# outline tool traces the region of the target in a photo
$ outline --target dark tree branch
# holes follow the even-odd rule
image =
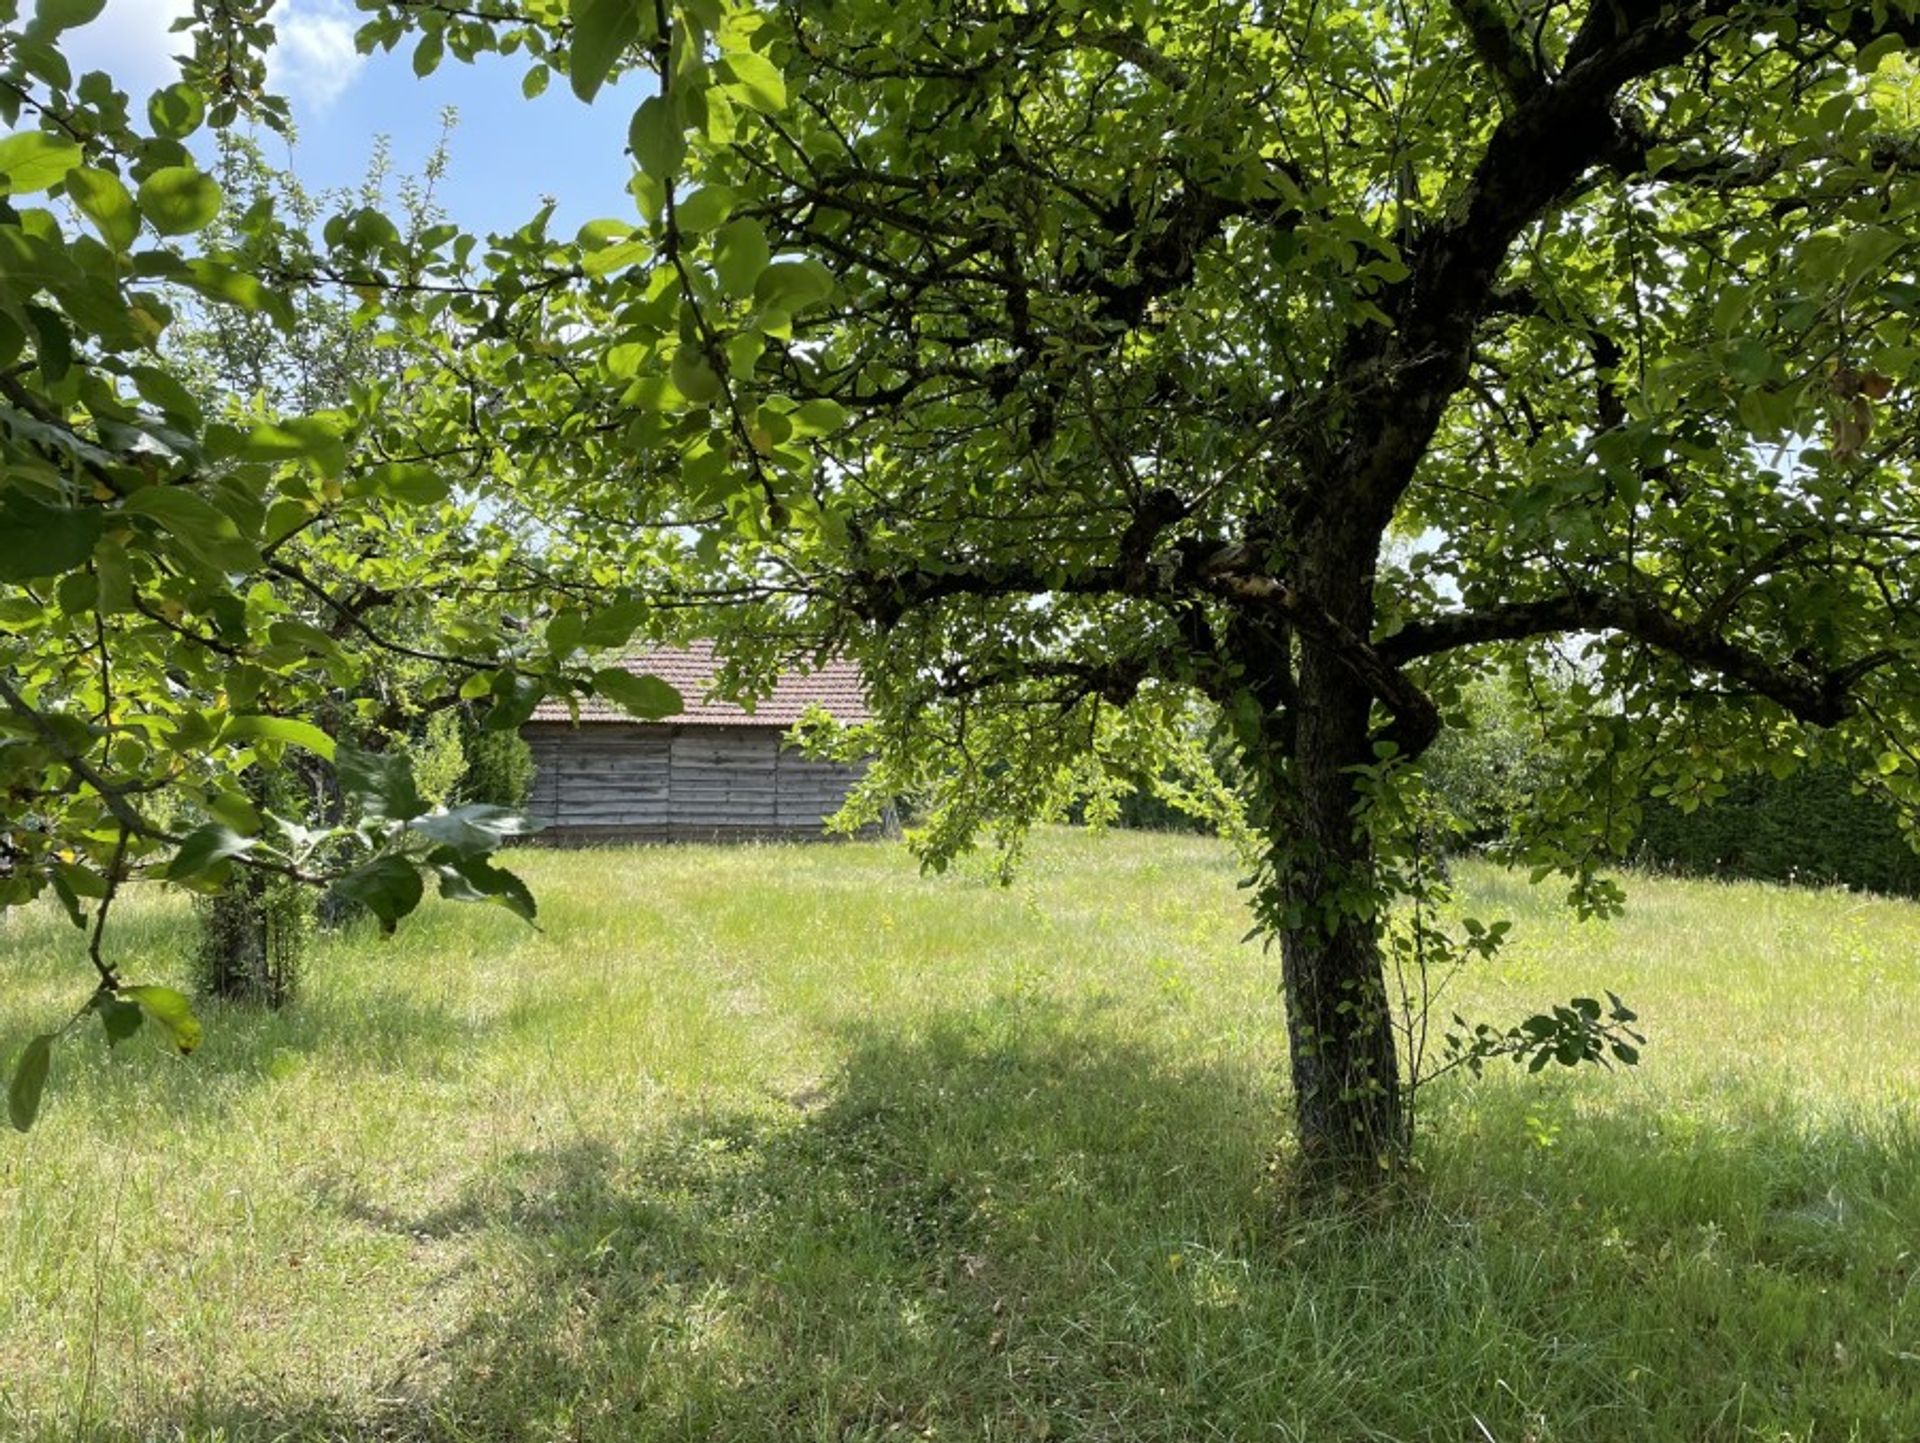
[[[274,561],[267,566],[270,572],[293,582],[325,605],[345,628],[358,633],[375,646],[390,653],[432,663],[473,671],[487,669],[497,664],[489,660],[432,652],[406,645],[381,635],[366,622],[361,612],[375,604],[392,599],[385,594],[375,591],[370,595],[364,590],[354,598],[342,601],[296,567],[284,562]]]
[[[1129,703],[1144,682],[1157,674],[1158,660],[1136,656],[1099,663],[1056,658],[1034,658],[983,671],[964,672],[942,678],[935,684],[942,697],[957,698],[1018,686],[1026,682],[1057,680],[1071,683],[1059,700],[1072,701],[1096,695],[1117,706]]]
[[[1538,91],[1544,82],[1534,65],[1529,49],[1523,44],[1496,0],[1452,0],[1452,8],[1466,30],[1482,62],[1513,100],[1525,103]]]
[[[1477,329],[1494,308],[1501,268],[1520,233],[1624,143],[1613,103],[1624,85],[1682,59],[1697,46],[1690,27],[1725,10],[1727,0],[1663,8],[1648,0],[1596,0],[1570,48],[1566,66],[1557,78],[1533,91],[1500,122],[1448,216],[1422,238],[1412,254],[1409,275],[1387,291],[1382,308],[1395,322],[1388,333],[1372,327],[1354,332],[1338,371],[1360,403],[1336,479],[1335,494],[1315,501],[1316,510],[1331,502],[1368,534],[1378,534],[1425,455],[1449,401],[1467,378]]]
[[[10,711],[23,720],[61,760],[71,773],[94,790],[123,830],[149,836],[153,829],[125,798],[124,789],[114,786],[63,738],[46,716],[29,704],[21,694],[4,679],[0,677],[0,699]]]
[[[1230,548],[1207,565],[1206,574],[1220,597],[1252,609],[1266,609],[1280,614],[1292,628],[1329,644],[1340,661],[1394,717],[1385,735],[1407,757],[1417,757],[1432,743],[1440,729],[1440,717],[1434,701],[1386,655],[1308,596],[1284,582],[1239,565],[1238,548]]]
[[[1382,658],[1400,665],[1465,646],[1580,631],[1615,632],[1646,644],[1692,666],[1716,672],[1746,692],[1770,699],[1803,722],[1832,727],[1854,715],[1859,705],[1850,690],[1865,676],[1899,659],[1896,653],[1881,651],[1829,670],[1774,661],[1709,626],[1676,617],[1647,600],[1578,589],[1561,595],[1456,613],[1410,624],[1375,644]]]
[[[1126,30],[1084,31],[1075,36],[1077,43],[1103,51],[1137,68],[1175,92],[1184,90],[1191,81],[1184,68],[1154,48],[1137,32]]]
[[[1112,595],[1132,594],[1127,575],[1120,567],[1094,567],[1075,572],[1046,572],[1030,564],[983,564],[935,571],[923,568],[881,569],[859,572],[849,577],[849,609],[863,620],[885,627],[893,626],[911,610],[954,597],[1021,597],[1053,594]]]

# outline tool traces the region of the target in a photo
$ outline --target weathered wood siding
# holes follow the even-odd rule
[[[528,808],[554,841],[687,838],[822,837],[822,821],[838,809],[863,768],[813,760],[781,746],[781,733],[764,727],[593,724],[579,727],[534,723],[523,730],[537,766]]]

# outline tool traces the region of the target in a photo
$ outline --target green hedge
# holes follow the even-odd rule
[[[1782,780],[1763,773],[1730,780],[1726,796],[1688,813],[1660,797],[1643,798],[1643,822],[1630,856],[1638,864],[1688,875],[1769,880],[1810,885],[1838,885],[1885,894],[1920,897],[1920,858],[1901,831],[1894,808],[1881,796],[1855,793],[1852,771],[1837,765],[1809,767]],[[1460,828],[1457,843],[1476,850],[1509,840],[1540,794],[1555,784],[1563,764],[1542,738],[1532,701],[1493,681],[1473,684],[1465,700],[1469,721],[1446,730],[1426,760],[1427,781],[1435,799]],[[1164,830],[1209,830],[1143,788],[1121,804],[1120,826]]]
[[[1850,774],[1841,767],[1808,768],[1783,780],[1761,775],[1730,782],[1728,795],[1689,814],[1661,799],[1648,799],[1635,851],[1637,862],[1694,875],[1750,878],[1820,885],[1836,884],[1888,894],[1920,897],[1920,860],[1900,830],[1893,809],[1877,796],[1855,794]]]

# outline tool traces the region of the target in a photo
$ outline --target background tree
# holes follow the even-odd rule
[[[237,869],[336,888],[393,926],[434,880],[445,896],[502,903],[530,917],[533,899],[488,853],[519,824],[499,807],[430,808],[401,757],[372,755],[342,737],[340,709],[358,726],[413,713],[415,687],[382,686],[371,656],[431,667],[446,689],[508,701],[503,726],[552,664],[509,614],[516,537],[474,515],[461,452],[417,454],[381,422],[395,373],[336,375],[346,390],[325,397],[279,368],[302,324],[294,297],[322,289],[350,295],[370,266],[393,263],[400,285],[440,284],[410,263],[452,243],[451,227],[407,236],[376,208],[360,203],[310,234],[310,217],[263,192],[223,224],[223,189],[185,143],[205,126],[284,122],[285,108],[261,92],[265,6],[205,5],[182,78],[135,105],[101,73],[75,77],[60,49],[65,30],[98,14],[99,0],[45,0],[26,18],[0,5],[0,117],[19,127],[0,141],[0,719],[0,787],[7,793],[5,906],[53,891],[88,933],[97,986],[66,1023],[35,1039],[14,1064],[13,1121],[31,1122],[56,1041],[94,1015],[117,1041],[151,1016],[189,1050],[199,1029],[179,994],[123,977],[106,928],[112,902],[124,882],[145,877],[212,892]],[[218,316],[249,317],[263,381],[214,405],[192,383],[208,375],[168,342],[218,329]],[[252,778],[286,763],[289,749],[328,761],[344,805],[320,827],[256,802]],[[366,305],[364,328],[391,341],[403,325]],[[409,601],[404,637],[384,630],[400,598]],[[433,344],[426,321],[409,317],[420,346]]]
[[[168,296],[180,314],[165,336],[166,355],[207,414],[218,415],[340,413],[357,389],[379,384],[394,404],[405,404],[406,377],[397,351],[382,343],[384,327],[367,324],[359,303],[323,281],[328,271],[315,243],[331,213],[392,209],[401,234],[414,239],[446,218],[434,202],[434,186],[445,171],[455,117],[449,111],[420,177],[402,177],[390,199],[387,146],[380,140],[358,191],[313,195],[292,172],[268,163],[255,136],[220,132],[215,169],[223,195],[222,211],[205,233],[210,244],[249,248],[249,270],[273,280],[305,278],[290,291],[291,324],[283,327],[261,312],[200,303],[191,291]],[[241,868],[195,906],[198,927],[193,970],[198,988],[210,996],[280,1007],[291,999],[313,918],[311,889],[260,869]],[[338,614],[306,592],[296,577],[275,578],[291,612],[353,654],[352,693],[418,695],[417,711],[432,712],[433,673],[416,660],[369,645]],[[338,810],[337,800],[318,767],[297,765],[274,776],[258,765],[242,773],[241,788],[252,805],[317,826]],[[385,726],[354,725],[347,720],[348,690],[340,689],[327,701],[328,730],[377,751],[388,745],[395,715],[390,707]],[[419,597],[356,598],[355,616],[381,623],[403,641],[421,629],[416,618],[390,614],[418,610]],[[325,564],[314,543],[329,527],[323,522],[288,543],[284,565]],[[452,791],[418,776],[423,798],[442,805]],[[262,210],[279,215],[280,226],[249,228],[249,214]]]

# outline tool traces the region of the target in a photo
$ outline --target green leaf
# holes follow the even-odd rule
[[[106,0],[35,0],[34,27],[51,31],[58,31],[77,27],[90,23],[102,13]]]
[[[105,529],[105,515],[96,509],[78,510],[48,506],[19,491],[0,492],[0,583],[20,583],[59,575],[84,567]]]
[[[66,882],[75,895],[97,900],[104,899],[110,890],[106,878],[100,873],[80,864],[62,862],[57,865],[56,875]]]
[[[489,689],[495,701],[482,720],[481,730],[487,732],[514,731],[527,721],[545,694],[545,685],[536,678],[515,672],[500,672]]]
[[[285,292],[267,287],[258,277],[204,258],[198,258],[189,262],[174,279],[212,300],[251,312],[266,312],[282,330],[292,330],[294,323],[292,304]]]
[[[107,171],[84,166],[73,169],[67,177],[67,192],[81,212],[92,222],[104,241],[115,251],[124,252],[132,246],[139,234],[140,220],[131,194],[117,176]]]
[[[523,816],[510,808],[489,804],[472,804],[442,812],[431,813],[408,822],[408,828],[462,858],[486,854],[512,838],[531,834],[536,828]]]
[[[222,200],[222,191],[213,179],[192,166],[173,166],[157,170],[140,184],[139,207],[146,219],[163,235],[183,235],[203,229],[218,216]]]
[[[223,823],[213,822],[201,826],[184,838],[174,856],[167,864],[166,875],[169,881],[182,881],[206,872],[229,859],[246,854],[257,844],[256,839],[244,836]]]
[[[777,114],[787,107],[787,93],[785,79],[780,69],[767,57],[756,52],[741,50],[727,53],[720,62],[720,70],[731,79],[734,93],[752,109],[768,114]]]
[[[329,761],[336,758],[336,745],[332,737],[316,725],[296,719],[263,715],[237,715],[228,720],[221,735],[228,740],[260,739],[296,745]]]
[[[102,993],[96,1004],[110,1048],[134,1035],[141,1028],[145,1015],[137,1003],[113,995]]]
[[[646,601],[630,600],[613,604],[587,617],[580,639],[580,644],[591,649],[600,650],[625,645],[652,610]]]
[[[640,35],[641,0],[570,0],[569,11],[572,24],[569,76],[572,89],[581,100],[591,102],[628,45]]]
[[[76,929],[85,930],[87,923],[86,915],[68,876],[62,871],[56,870],[51,879],[52,889],[64,908],[69,919]]]
[[[651,248],[644,240],[627,239],[585,254],[582,260],[582,270],[589,277],[598,278],[646,261],[651,255]]]
[[[695,235],[711,231],[726,221],[732,210],[735,194],[731,187],[718,184],[702,186],[675,205],[675,222],[682,232]]]
[[[425,78],[437,69],[444,54],[445,42],[443,32],[436,30],[425,35],[415,48],[412,60],[412,68],[417,77]]]
[[[363,814],[369,818],[404,822],[424,814],[428,809],[418,792],[409,758],[402,752],[373,753],[343,741],[336,743],[334,762],[336,776],[343,793],[358,803]]]
[[[451,478],[431,467],[417,463],[389,462],[376,466],[348,486],[348,493],[354,495],[376,494],[413,506],[436,505],[450,497],[453,485]]]
[[[154,366],[139,366],[131,368],[131,377],[140,396],[158,409],[171,420],[189,429],[197,429],[202,422],[202,413],[198,401],[174,376]]]
[[[846,410],[837,403],[828,398],[815,398],[804,403],[792,413],[793,435],[799,438],[828,434],[839,429],[846,421]]]
[[[154,93],[148,103],[149,121],[158,135],[177,140],[188,138],[202,123],[206,114],[205,98],[198,89],[181,81]]]
[[[338,895],[367,907],[380,921],[384,932],[391,934],[402,919],[416,909],[424,895],[424,884],[414,864],[402,857],[388,855],[358,868],[337,880],[333,888]]]
[[[809,260],[774,262],[764,270],[755,285],[754,297],[761,306],[796,313],[822,302],[832,295],[835,283],[831,273],[818,261]]]
[[[531,891],[520,878],[504,869],[492,867],[484,856],[462,857],[437,852],[431,860],[439,880],[440,895],[449,900],[472,903],[491,902],[504,906],[528,922],[535,921],[537,907]]]
[[[296,619],[284,619],[271,623],[268,629],[268,639],[273,645],[294,647],[316,656],[336,659],[343,654],[338,642],[326,632],[307,622]]]
[[[581,613],[570,607],[564,607],[553,615],[545,629],[545,638],[549,653],[557,659],[567,657],[578,649],[585,630],[585,620]]]
[[[49,1075],[52,1043],[56,1040],[55,1035],[43,1034],[29,1041],[16,1063],[8,1097],[10,1118],[13,1127],[22,1132],[30,1130],[36,1118],[45,1084]]]
[[[311,462],[323,476],[337,477],[345,470],[347,457],[345,445],[338,432],[325,423],[311,418],[296,417],[254,427],[239,449],[242,460],[273,462],[299,459]]]
[[[673,357],[670,367],[670,377],[674,385],[686,399],[696,405],[709,405],[720,397],[723,388],[721,377],[709,359],[695,347],[683,346]]]
[[[44,191],[57,184],[82,161],[80,146],[71,141],[38,131],[27,131],[0,138],[0,194],[29,194]]]
[[[258,809],[240,793],[228,790],[217,790],[206,799],[206,810],[212,818],[247,836],[254,836],[262,829],[263,819]]]
[[[685,136],[664,99],[657,95],[645,99],[636,110],[629,131],[629,143],[641,171],[670,188],[686,149]]]
[[[150,485],[135,491],[121,503],[125,513],[153,518],[185,531],[202,533],[209,539],[232,539],[240,537],[238,527],[231,517],[192,490],[180,486]]]
[[[147,1016],[166,1029],[172,1043],[182,1055],[189,1055],[197,1049],[202,1039],[202,1027],[185,995],[172,988],[156,985],[121,986],[119,994],[137,1004]]]
[[[744,299],[754,294],[756,283],[771,261],[771,250],[764,229],[758,221],[744,217],[731,221],[718,232],[714,242],[713,261],[714,270],[727,294],[737,299]]]
[[[258,551],[242,537],[233,519],[199,495],[180,487],[153,484],[133,493],[121,504],[125,513],[153,518],[213,569],[226,572],[250,572],[261,565]]]
[[[639,675],[617,667],[609,667],[596,672],[593,678],[594,690],[633,716],[646,720],[657,720],[684,711],[684,699],[678,690],[660,678],[649,675]]]

